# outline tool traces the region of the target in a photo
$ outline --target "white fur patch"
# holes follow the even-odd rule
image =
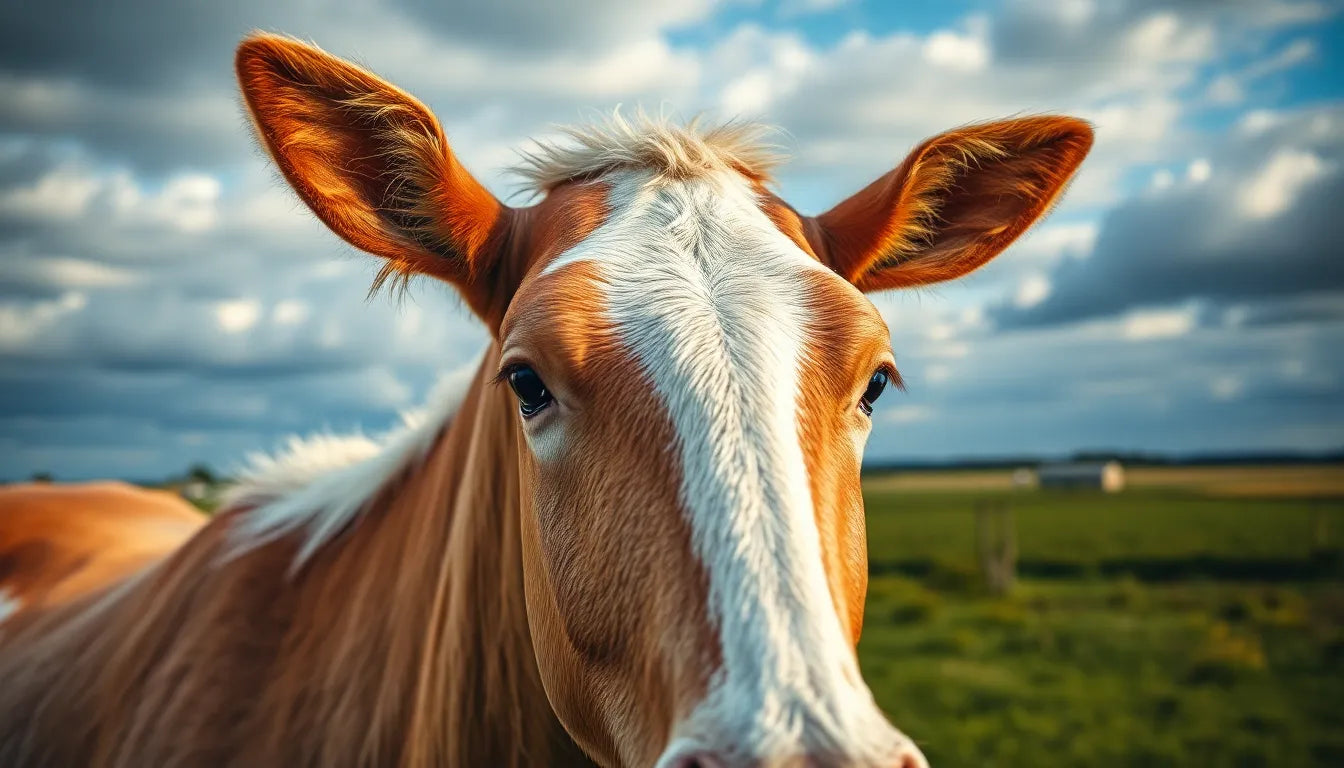
[[[247,508],[233,530],[235,552],[240,552],[302,529],[306,536],[295,558],[298,566],[356,520],[381,490],[411,464],[421,460],[456,413],[480,362],[440,376],[422,409],[402,415],[403,425],[376,439],[359,434],[343,436],[321,434],[304,438],[292,435],[277,454],[252,454],[236,485],[227,492],[222,509]]]
[[[12,594],[9,588],[0,588],[0,623],[4,622],[7,618],[17,613],[22,606],[22,603],[17,596]]]
[[[742,749],[741,760],[816,752],[875,760],[890,756],[904,741],[879,712],[863,682],[828,587],[800,439],[796,397],[805,329],[812,308],[804,277],[818,270],[840,279],[802,251],[770,222],[744,178],[730,172],[675,182],[652,172],[626,171],[603,177],[612,183],[610,219],[548,268],[550,272],[582,260],[601,265],[609,313],[664,402],[678,437],[682,473],[680,499],[691,527],[693,545],[709,576],[709,611],[720,636],[723,663],[703,701],[677,731],[663,762],[696,750]]]

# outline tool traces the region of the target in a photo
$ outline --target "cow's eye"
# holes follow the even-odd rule
[[[510,370],[507,376],[508,382],[519,401],[520,413],[525,417],[531,417],[543,410],[553,402],[553,397],[538,374],[530,366],[520,365]]]
[[[889,376],[886,370],[880,369],[873,373],[863,394],[860,399],[859,408],[865,414],[871,416],[873,409],[873,404],[881,395],[889,383]]]

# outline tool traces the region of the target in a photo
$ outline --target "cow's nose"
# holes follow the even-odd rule
[[[898,756],[895,765],[899,768],[929,768],[928,762],[920,750],[912,744],[903,750]]]
[[[677,758],[672,762],[668,764],[668,768],[727,768],[721,760],[710,754],[702,752],[698,752]]]
[[[927,760],[913,744],[906,746],[889,760],[875,762],[816,757],[805,755],[795,755],[743,761],[701,750],[674,758],[671,762],[663,763],[668,768],[930,768]]]

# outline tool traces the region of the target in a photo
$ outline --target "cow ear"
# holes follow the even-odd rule
[[[488,302],[489,280],[482,279],[496,268],[500,253],[499,235],[511,212],[463,168],[449,148],[439,123],[429,109],[412,96],[363,69],[306,44],[276,35],[256,35],[244,41],[237,50],[236,69],[243,96],[262,143],[301,198],[327,226],[350,244],[387,260],[375,287],[387,278],[427,274],[455,283],[478,313]]]
[[[814,221],[821,240],[820,256],[836,271],[864,292],[934,283],[962,276],[992,259],[1047,211],[1065,187],[1092,145],[1093,133],[1087,122],[1067,117],[1045,116],[972,125],[934,137],[916,148],[902,164]]]

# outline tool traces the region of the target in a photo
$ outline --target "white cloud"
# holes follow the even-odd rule
[[[84,213],[89,203],[102,187],[98,179],[91,177],[80,169],[68,165],[55,168],[30,185],[10,190],[0,197],[0,208],[27,217],[39,219],[66,220],[74,219]]]
[[[968,72],[983,71],[990,61],[991,55],[987,44],[982,36],[964,35],[949,31],[939,31],[932,34],[923,45],[923,55],[930,62],[945,68]]]
[[[1247,99],[1249,90],[1253,88],[1256,82],[1274,74],[1288,70],[1314,59],[1317,54],[1316,44],[1308,39],[1297,39],[1290,42],[1277,52],[1255,61],[1236,72],[1224,72],[1215,76],[1206,89],[1205,98],[1215,105],[1230,105],[1240,103]]]
[[[1181,116],[1181,106],[1177,100],[1163,93],[1156,93],[1136,100],[1111,101],[1101,106],[1080,110],[1083,116],[1093,122],[1103,142],[1123,143],[1144,148],[1150,151],[1156,145],[1170,139],[1175,125]]]
[[[1205,24],[1184,22],[1178,13],[1173,11],[1161,11],[1150,15],[1140,21],[1123,35],[1123,44],[1129,54],[1141,61],[1195,61],[1207,58],[1212,53],[1215,37],[1213,29]]]
[[[1095,3],[1091,0],[1059,0],[1050,4],[1052,9],[1063,23],[1069,26],[1076,27],[1084,25],[1093,18],[1097,10]]]
[[[132,157],[157,169],[238,161],[249,150],[249,143],[240,130],[238,104],[233,89],[198,85],[174,92],[137,92],[116,88],[99,88],[89,83],[43,73],[23,74],[0,72],[0,128],[8,132],[77,141],[85,146],[119,158]],[[137,52],[148,60],[152,56]]]
[[[702,71],[706,76],[699,87],[719,94],[711,99],[725,115],[768,116],[771,106],[788,97],[823,57],[794,33],[771,33],[754,24],[743,24],[705,55]],[[724,77],[722,83],[715,79],[716,74]]]
[[[58,289],[81,288],[110,288],[126,286],[141,282],[140,276],[127,269],[84,259],[61,257],[47,258],[32,256],[16,264],[6,266],[12,276],[24,276],[35,284]]]
[[[1212,165],[1206,158],[1196,158],[1188,163],[1185,169],[1183,181],[1186,185],[1200,184],[1208,180],[1212,174]],[[1176,186],[1177,178],[1171,169],[1161,168],[1153,172],[1149,182],[1149,190],[1156,192],[1167,192]]]
[[[272,319],[277,325],[288,326],[296,325],[303,322],[310,315],[310,308],[306,303],[295,299],[286,299],[277,303],[272,310]]]
[[[412,405],[413,390],[391,370],[385,367],[379,367],[367,373],[364,377],[367,385],[364,389],[371,403],[389,409],[400,409]]]
[[[756,114],[768,106],[772,99],[772,93],[775,81],[772,73],[766,70],[755,70],[744,74],[727,85],[724,90],[720,101],[725,111],[730,114]]]
[[[1049,278],[1042,274],[1037,273],[1029,276],[1019,284],[1013,299],[1014,305],[1020,308],[1028,308],[1038,305],[1051,294],[1051,284]]]
[[[0,303],[0,346],[11,352],[42,342],[42,335],[63,318],[82,311],[87,305],[87,295],[81,292],[71,291],[63,294],[55,299],[25,303],[15,302]]]
[[[1177,337],[1188,334],[1194,326],[1196,318],[1193,309],[1184,308],[1172,310],[1141,310],[1130,313],[1122,320],[1121,333],[1125,339],[1133,341],[1144,341]]]
[[[1186,176],[1187,180],[1193,183],[1202,183],[1210,178],[1212,171],[1211,163],[1207,159],[1199,158],[1192,161],[1187,167]]]
[[[1276,53],[1267,58],[1254,62],[1242,75],[1252,78],[1259,78],[1274,73],[1286,70],[1314,59],[1318,53],[1316,45],[1311,39],[1300,38],[1291,41]]]
[[[1235,130],[1240,133],[1250,135],[1262,134],[1283,122],[1284,116],[1276,111],[1268,109],[1255,109],[1245,112],[1236,124]]]
[[[97,214],[116,226],[160,226],[193,233],[208,229],[216,223],[221,186],[215,177],[200,173],[185,173],[172,177],[156,192],[146,191],[128,171],[120,169],[100,172],[77,163],[66,163],[52,169],[30,185],[14,188],[0,195],[0,209],[30,219],[42,221],[71,221],[94,214],[93,207],[102,204]]]
[[[1312,153],[1290,148],[1284,148],[1275,153],[1257,174],[1243,184],[1237,198],[1241,212],[1255,219],[1270,218],[1281,214],[1292,206],[1301,190],[1313,181],[1321,177],[1330,169],[1330,165]]]
[[[1239,103],[1245,98],[1245,92],[1239,79],[1231,74],[1223,74],[1215,77],[1209,85],[1206,91],[1206,97],[1211,103],[1219,105],[1227,105]]]
[[[216,205],[220,197],[221,187],[218,180],[209,175],[196,173],[183,175],[170,180],[160,195],[150,201],[151,215],[182,231],[197,232],[213,227],[217,218]]]
[[[924,332],[925,337],[931,341],[940,342],[949,340],[953,338],[957,335],[958,330],[957,326],[951,323],[935,323],[928,325]]]
[[[235,334],[244,332],[250,329],[255,325],[261,314],[260,303],[252,299],[237,299],[218,302],[215,308],[216,323],[220,329],[229,334]]]

